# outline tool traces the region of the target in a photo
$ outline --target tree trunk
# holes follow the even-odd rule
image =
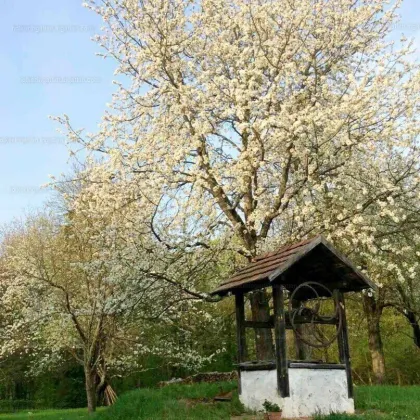
[[[258,360],[274,360],[274,347],[273,343],[272,330],[267,328],[262,329],[254,328],[255,334],[256,356]],[[268,322],[270,318],[269,296],[265,290],[259,290],[250,294],[252,317],[253,321],[264,322]]]
[[[90,366],[85,366],[84,370],[85,372],[85,384],[88,410],[89,414],[96,412],[97,402],[96,379],[97,377],[95,370],[93,373]]]
[[[380,328],[380,320],[382,313],[382,307],[376,302],[374,296],[363,295],[364,310],[367,318],[368,336],[368,342],[372,365],[372,368],[375,384],[382,384],[385,380],[385,361]]]
[[[300,337],[305,337],[309,334],[305,325],[296,325],[296,331],[293,332],[294,337],[295,349],[295,356],[297,360],[308,360],[310,356],[310,350],[306,344],[302,341]],[[300,301],[296,300],[292,300],[292,309],[296,309],[300,307]]]
[[[412,307],[411,302],[414,300],[409,298],[406,291],[400,283],[396,283],[396,289],[399,295],[403,305],[394,305],[395,309],[401,313],[408,321],[412,329],[413,335],[413,341],[416,347],[420,349],[420,320],[415,312],[411,309]],[[408,292],[411,296],[414,293],[409,291]]]
[[[420,327],[419,322],[416,318],[416,316],[414,312],[408,310],[404,312],[404,316],[406,317],[409,322],[413,332],[413,336],[414,344],[418,347],[416,348],[420,348]]]

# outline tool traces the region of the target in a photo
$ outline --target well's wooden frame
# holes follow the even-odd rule
[[[333,294],[334,300],[341,313],[341,327],[338,331],[337,339],[339,352],[340,364],[324,364],[315,367],[307,363],[290,363],[287,359],[286,334],[286,330],[293,327],[287,322],[284,301],[285,287],[275,282],[272,286],[272,291],[274,310],[274,317],[268,322],[261,322],[247,321],[245,317],[245,292],[242,290],[235,291],[236,320],[237,328],[237,345],[238,351],[237,355],[239,383],[239,393],[241,393],[241,370],[276,369],[277,373],[277,384],[278,392],[281,397],[290,397],[288,367],[298,368],[339,369],[346,369],[348,392],[348,397],[353,399],[353,387],[349,347],[344,294],[338,289],[334,289]],[[263,361],[257,364],[246,365],[247,354],[246,328],[274,328],[275,338],[275,363],[268,361]],[[326,322],[321,320],[313,322],[320,324],[334,324],[339,327],[338,317]],[[302,319],[298,322],[303,324],[308,322],[308,320]]]

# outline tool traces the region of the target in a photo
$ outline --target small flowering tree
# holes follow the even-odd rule
[[[80,213],[71,212],[64,223],[49,216],[41,216],[28,219],[24,224],[8,232],[3,242],[2,263],[6,274],[2,278],[1,306],[5,321],[1,342],[1,357],[16,353],[26,353],[33,357],[33,372],[47,368],[65,358],[72,357],[84,367],[89,412],[95,411],[99,396],[104,392],[112,375],[140,369],[140,356],[151,354],[163,357],[170,364],[196,368],[211,359],[211,355],[204,355],[198,343],[194,343],[194,328],[202,328],[211,322],[211,315],[204,312],[200,303],[202,296],[184,287],[181,280],[188,275],[190,286],[211,257],[194,255],[194,261],[184,252],[180,254],[155,247],[152,259],[150,255],[151,243],[147,243],[141,224],[128,226],[129,214],[125,211],[124,228],[116,222],[123,211],[102,220],[97,212],[96,219],[85,219],[80,207]],[[191,327],[191,316],[195,322]]]
[[[100,152],[104,158],[94,171],[98,178],[110,176],[114,185],[119,185],[109,205],[122,206],[140,197],[152,204],[151,231],[156,240],[173,250],[179,246],[208,248],[217,243],[251,260],[259,250],[322,231],[371,270],[372,280],[381,280],[379,266],[386,267],[380,248],[397,226],[412,229],[418,225],[417,206],[410,207],[419,191],[418,111],[420,90],[419,66],[410,59],[412,44],[402,38],[399,48],[387,38],[396,19],[397,0],[391,7],[386,0],[187,0],[138,1],[134,0],[92,0],[85,4],[102,17],[106,26],[96,40],[105,51],[104,57],[115,59],[119,63],[115,74],[124,76],[97,133],[91,134],[73,128],[67,116],[56,119],[65,126],[70,141],[81,144],[96,157]],[[253,313],[262,319],[268,316],[269,306],[265,294],[251,298]],[[272,340],[268,331],[257,338],[257,350],[261,358],[271,358]],[[102,196],[101,182],[95,182],[90,189],[93,196]]]
[[[417,233],[407,235],[403,230],[401,235],[393,239],[398,243],[394,245],[399,247],[400,251],[397,255],[392,255],[390,259],[392,260],[391,265],[395,273],[394,277],[395,281],[389,283],[391,293],[386,302],[406,318],[409,324],[412,332],[413,344],[420,349],[420,278],[419,274],[420,256],[420,249],[418,243]]]

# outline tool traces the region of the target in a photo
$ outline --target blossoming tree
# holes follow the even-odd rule
[[[94,217],[86,218],[79,202],[78,212],[74,210],[67,215],[65,222],[49,215],[31,217],[23,224],[8,231],[2,244],[1,260],[3,272],[1,284],[2,330],[0,352],[2,358],[12,354],[26,354],[33,358],[33,373],[41,371],[70,357],[82,365],[85,373],[86,391],[89,412],[95,411],[99,395],[109,395],[109,380],[112,376],[143,369],[139,362],[141,356],[150,354],[161,357],[169,364],[196,368],[211,359],[212,354],[205,355],[200,344],[195,342],[195,329],[205,328],[212,320],[211,314],[203,311],[202,295],[193,291],[193,283],[201,279],[202,268],[214,260],[209,252],[191,257],[185,252],[173,252],[154,246],[152,258],[150,252],[151,242],[144,225],[138,217],[143,212],[136,203],[135,219],[130,220],[130,207],[105,215],[98,207]],[[91,211],[96,205],[92,199],[88,204]],[[183,284],[183,278],[188,278],[189,290]],[[118,222],[123,214],[125,223]],[[191,326],[191,316],[195,320]]]
[[[102,17],[106,26],[96,40],[105,51],[103,56],[117,60],[118,89],[97,133],[92,134],[73,128],[67,115],[56,119],[64,125],[70,140],[83,145],[95,158],[100,152],[105,157],[94,171],[110,175],[113,183],[121,185],[112,198],[121,206],[141,196],[154,207],[151,220],[152,232],[156,239],[167,246],[211,247],[214,240],[250,260],[261,249],[322,231],[358,259],[377,281],[389,267],[380,253],[388,237],[399,230],[418,226],[418,206],[414,205],[419,189],[418,111],[420,88],[419,66],[411,60],[412,44],[403,38],[397,45],[388,39],[400,1],[389,7],[387,0],[163,0],[159,2],[148,0],[91,0],[86,5]],[[258,321],[268,316],[268,298],[261,293],[252,299],[253,312]],[[261,358],[270,358],[272,350],[270,333],[264,330],[257,340],[257,350]],[[92,195],[103,195],[98,182],[91,186]]]

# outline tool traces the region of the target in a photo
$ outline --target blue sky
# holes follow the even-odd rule
[[[0,223],[7,222],[41,206],[48,199],[49,193],[39,187],[48,181],[48,174],[58,175],[69,170],[67,152],[62,139],[56,131],[57,126],[47,115],[59,115],[66,113],[77,128],[83,127],[93,132],[115,88],[112,84],[115,63],[95,56],[99,49],[90,39],[94,33],[98,33],[102,24],[97,15],[82,7],[80,0],[0,0],[0,34],[1,38],[0,59]],[[406,0],[402,10],[402,22],[395,30],[395,36],[402,32],[414,38],[420,51],[420,0]]]

